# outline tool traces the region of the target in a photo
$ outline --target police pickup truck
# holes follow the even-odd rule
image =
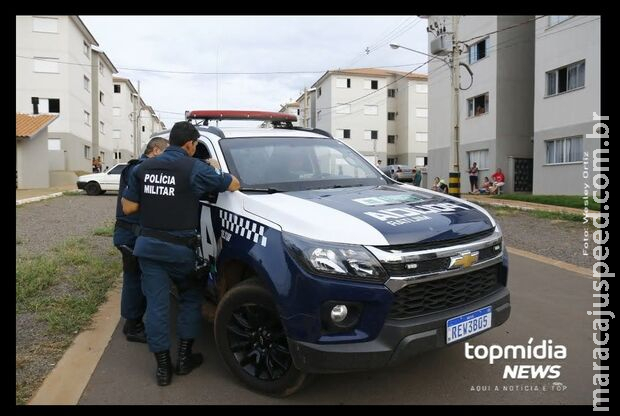
[[[321,130],[291,127],[296,117],[281,113],[230,111],[188,111],[187,120],[196,120],[201,135],[196,157],[217,159],[222,170],[234,174],[243,186],[239,192],[226,192],[201,201],[200,230],[203,284],[207,301],[217,306],[214,321],[215,339],[219,353],[232,373],[250,388],[265,394],[284,396],[297,391],[311,374],[366,370],[396,364],[416,354],[460,342],[507,321],[511,309],[507,283],[508,261],[499,226],[484,209],[467,201],[392,180],[350,147]],[[212,119],[257,119],[271,121],[273,128],[225,129],[207,125]],[[167,137],[168,131],[156,135]]]

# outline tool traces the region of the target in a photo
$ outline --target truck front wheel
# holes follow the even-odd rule
[[[293,364],[285,332],[270,294],[256,279],[249,279],[240,283],[227,292],[219,304],[216,312],[214,324],[215,340],[219,353],[231,372],[250,388],[261,393],[281,397],[288,396],[301,388],[308,375],[298,370]]]

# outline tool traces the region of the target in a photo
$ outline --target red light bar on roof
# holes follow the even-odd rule
[[[297,117],[295,115],[278,112],[258,111],[230,110],[198,110],[186,112],[186,119],[221,120],[260,120],[276,122],[292,122],[297,121]]]

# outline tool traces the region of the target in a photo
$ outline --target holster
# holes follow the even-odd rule
[[[123,264],[123,271],[134,274],[139,275],[141,271],[139,265],[137,257],[133,255],[133,248],[126,245],[121,245],[117,247],[121,251]]]

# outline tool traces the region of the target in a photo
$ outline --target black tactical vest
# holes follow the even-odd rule
[[[117,198],[116,213],[116,218],[129,222],[137,224],[138,222],[138,213],[127,215],[123,213],[121,201],[123,192],[127,186],[129,177],[129,173],[132,171],[132,167],[142,162],[144,160],[135,159],[131,159],[128,163],[126,167],[122,171],[120,177],[119,186],[119,190]]]
[[[172,161],[153,158],[146,160],[136,168],[140,189],[140,226],[158,230],[175,231],[197,229],[199,225],[199,199],[192,193],[190,179],[191,171],[198,159],[187,157],[183,157]]]

